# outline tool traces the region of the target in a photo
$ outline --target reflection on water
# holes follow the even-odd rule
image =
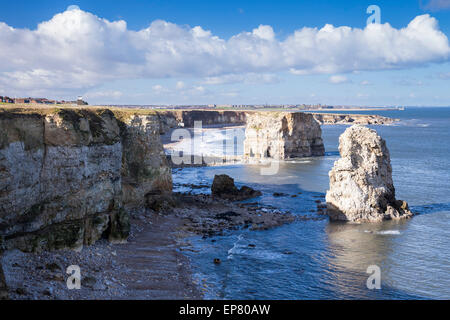
[[[369,266],[374,265],[380,267],[382,274],[382,288],[388,288],[392,286],[388,277],[390,265],[385,263],[392,251],[392,246],[396,236],[401,234],[404,223],[389,222],[385,224],[366,224],[360,225],[356,224],[334,223],[327,224],[326,230],[328,241],[328,249],[332,254],[329,259],[329,267],[335,271],[336,276],[333,280],[333,285],[337,294],[346,297],[363,297],[369,293],[365,283],[370,274],[366,273]],[[355,282],[359,283],[360,287],[354,288]]]

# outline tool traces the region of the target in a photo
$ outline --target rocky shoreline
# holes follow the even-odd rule
[[[220,175],[214,179],[211,194],[173,193],[172,169],[164,150],[160,135],[165,132],[165,124],[172,126],[176,121],[170,122],[158,113],[139,110],[126,111],[91,108],[87,109],[0,109],[0,202],[0,298],[29,299],[194,299],[201,298],[201,291],[193,281],[188,259],[180,252],[186,249],[186,238],[194,236],[208,237],[239,229],[264,230],[301,220],[325,219],[325,205],[318,198],[316,211],[307,216],[300,216],[255,203],[237,202],[259,197],[261,193],[248,187],[237,188],[232,178]],[[214,114],[190,113],[182,113],[184,123],[196,122],[197,116],[208,117],[210,124],[248,121],[249,135],[244,143],[245,155],[256,160],[269,158],[280,160],[291,158],[323,155],[324,151],[320,126],[310,113],[267,112],[238,115],[232,113]],[[67,267],[75,265],[81,268],[82,290],[67,290]],[[388,194],[388,205],[395,204],[390,216],[397,214],[394,192]],[[346,214],[346,208],[336,201],[336,207]],[[274,193],[274,197],[297,196]],[[366,157],[373,157],[370,147]],[[353,220],[351,211],[345,219]],[[221,263],[216,259],[210,263]],[[191,190],[201,186],[191,186]]]
[[[265,230],[298,220],[314,219],[318,217],[297,217],[288,212],[282,212],[273,208],[261,207],[256,203],[240,203],[207,195],[198,195],[175,193],[170,196],[158,196],[153,204],[153,208],[131,215],[130,219],[131,229],[128,241],[122,244],[115,244],[102,240],[79,251],[70,250],[46,251],[39,253],[25,253],[18,250],[5,251],[0,259],[8,289],[9,298],[15,300],[92,300],[135,299],[202,299],[202,289],[194,282],[188,258],[181,253],[185,250],[189,250],[189,237],[196,236],[209,237],[240,228],[248,228],[252,230]],[[79,265],[81,270],[81,290],[68,290],[66,283],[68,276],[66,270],[69,265]]]
[[[319,124],[324,125],[352,125],[356,124],[367,125],[390,125],[401,120],[377,115],[351,114],[342,114],[320,113],[312,113],[315,119]]]

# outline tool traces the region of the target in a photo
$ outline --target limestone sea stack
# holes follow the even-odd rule
[[[282,160],[293,158],[309,157],[316,156],[323,156],[325,152],[322,137],[321,127],[311,114],[286,112],[248,112],[244,146],[244,160],[249,161],[255,160],[258,161],[267,158]]]
[[[385,220],[408,218],[413,215],[404,201],[396,200],[392,176],[392,170],[389,151],[384,140],[378,135],[376,131],[360,125],[354,125],[346,130],[341,136],[339,149],[341,157],[335,164],[329,174],[330,180],[330,188],[326,196],[328,214],[332,220],[338,220],[356,222],[377,222]]]

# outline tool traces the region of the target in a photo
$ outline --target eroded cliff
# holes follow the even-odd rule
[[[247,120],[246,135],[244,145],[244,159],[249,161],[254,160],[260,160],[267,158],[280,160],[292,158],[319,156],[323,156],[325,152],[320,125],[311,114],[286,112],[247,112]]]
[[[275,113],[275,111],[258,110],[256,111],[246,111],[242,110],[238,111],[202,110],[168,110],[164,111],[157,111],[161,122],[162,133],[167,132],[169,129],[178,127],[182,123],[184,127],[193,128],[195,121],[201,121],[203,126],[218,125],[226,125],[230,124],[239,125],[245,125],[247,122],[247,114]],[[399,120],[377,115],[355,114],[318,113],[314,113],[304,112],[309,114],[313,114],[314,118],[321,124],[347,124],[363,124],[384,125],[391,124]],[[294,111],[278,111],[280,112],[299,113]]]
[[[128,211],[144,207],[146,194],[171,190],[171,174],[159,138],[160,127],[156,116],[113,112],[105,109],[84,109],[28,110],[0,110],[0,227],[1,247],[8,249],[16,248],[26,251],[38,251],[65,248],[77,249],[93,243],[103,236],[114,242],[127,239],[129,230]]]
[[[353,114],[344,114],[322,113],[313,113],[314,118],[322,125],[329,125],[340,124],[349,125],[353,124],[376,125],[387,125],[392,124],[400,120],[381,116],[377,115]]]
[[[406,201],[396,200],[391,168],[390,154],[385,141],[373,130],[360,125],[355,125],[347,129],[341,136],[339,148],[341,158],[335,164],[329,174],[330,180],[330,187],[326,196],[328,214],[332,220],[339,220],[357,222],[369,221],[376,222],[384,220],[408,218],[412,216]]]
[[[244,125],[246,122],[246,112],[242,111],[225,111],[203,110],[169,110],[165,111],[158,111],[162,124],[163,130],[164,132],[171,128],[182,126],[188,128],[193,128],[196,121],[201,121],[202,126],[221,125],[233,124],[236,125]]]

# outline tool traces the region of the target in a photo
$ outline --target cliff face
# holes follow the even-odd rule
[[[279,160],[299,157],[322,156],[325,152],[322,137],[322,132],[320,126],[311,114],[301,113],[277,112],[248,112],[247,117],[246,138],[244,144],[244,159],[249,160],[259,160],[265,158],[270,158]]]
[[[258,111],[224,111],[202,110],[172,110],[168,111],[160,111],[159,113],[162,126],[162,133],[166,132],[171,128],[176,128],[179,124],[183,123],[185,127],[193,127],[195,121],[202,121],[202,125],[213,125],[228,124],[245,125],[247,121],[247,115],[251,113],[256,113],[260,114],[269,112],[264,110]],[[380,125],[391,124],[400,120],[376,115],[354,114],[317,113],[307,113],[313,115],[316,120],[320,124],[375,124]],[[292,113],[299,113],[297,112],[289,112]]]
[[[328,214],[331,219],[357,222],[366,221],[374,222],[384,220],[406,218],[412,215],[406,202],[396,200],[392,176],[392,170],[389,151],[384,140],[373,130],[359,125],[355,125],[345,131],[340,138],[339,150],[342,157],[335,163],[329,174],[330,178],[330,189],[327,193],[326,198],[328,209]]]
[[[354,124],[377,125],[382,125],[391,124],[395,122],[399,121],[399,119],[394,119],[377,115],[372,115],[350,114],[343,114],[321,113],[314,113],[313,115],[316,120],[321,124],[329,125],[336,124]]]
[[[66,248],[79,248],[93,243],[102,237],[107,237],[111,241],[122,241],[127,238],[129,230],[128,210],[142,206],[146,194],[158,188],[165,190],[171,190],[171,179],[159,139],[159,128],[151,116],[135,116],[120,122],[110,110],[72,110],[64,109],[44,114],[38,112],[29,114],[11,111],[0,112],[0,241],[5,249],[17,248],[26,251],[36,251]],[[136,163],[145,157],[143,162]]]
[[[172,173],[167,160],[160,137],[160,121],[158,115],[151,115],[149,116],[133,116],[124,120],[125,128],[122,133],[123,145],[124,149],[122,167],[122,179],[123,205],[126,210],[135,210],[145,206],[147,194],[170,192],[172,189]]]
[[[165,111],[160,113],[162,118],[166,118],[162,123],[166,123],[169,128],[175,127],[182,123],[184,127],[189,128],[194,127],[195,121],[201,121],[203,126],[225,124],[239,124],[244,125],[246,122],[246,112],[242,111],[218,111],[196,110],[175,110],[171,111]]]

